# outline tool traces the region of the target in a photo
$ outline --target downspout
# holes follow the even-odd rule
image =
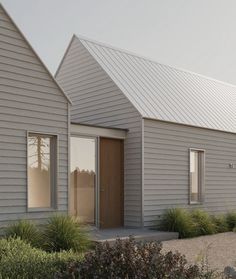
[[[70,114],[70,108],[71,106],[68,102],[68,179],[66,180],[68,180],[67,184],[68,182],[67,189],[68,189],[67,192],[68,198],[67,196],[68,204],[67,209],[67,213],[69,216],[70,206],[70,170],[71,172],[70,163],[70,148],[71,150],[70,141],[70,135],[71,131],[70,127],[71,125],[70,121],[71,123]]]
[[[144,120],[142,117],[141,122],[141,223],[142,229],[144,226]]]

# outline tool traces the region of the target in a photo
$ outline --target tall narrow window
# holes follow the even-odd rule
[[[204,151],[202,150],[197,150],[191,149],[190,152],[190,203],[197,203],[202,202],[203,194],[204,174]]]
[[[56,136],[43,135],[30,133],[28,136],[28,208],[50,208],[55,206],[55,198],[56,176],[56,163],[57,159],[56,144]]]
[[[70,192],[70,212],[71,214],[79,217],[82,222],[93,224],[95,223],[95,196],[96,188],[95,190],[96,182],[96,140],[92,138],[75,137],[71,137],[71,161]]]

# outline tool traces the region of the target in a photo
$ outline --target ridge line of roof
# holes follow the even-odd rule
[[[226,86],[230,86],[231,87],[236,88],[236,85],[231,83],[220,80],[198,73],[179,67],[172,66],[164,63],[159,62],[149,57],[146,57],[142,55],[136,53],[122,48],[116,47],[107,43],[103,43],[103,42],[92,39],[82,35],[78,35],[74,34],[75,37],[79,40],[87,41],[91,43],[96,44],[103,47],[109,48],[113,50],[125,53],[129,55],[137,57],[148,61],[156,64],[170,68],[176,70],[189,74],[190,74],[212,81],[222,84]]]

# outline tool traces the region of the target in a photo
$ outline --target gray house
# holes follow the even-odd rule
[[[154,221],[161,217],[165,209],[171,207],[202,208],[215,213],[222,213],[236,208],[236,87],[193,73],[173,68],[119,49],[86,39],[74,36],[56,73],[56,79],[72,101],[71,114],[71,166],[69,199],[71,212],[101,227],[127,226],[132,227],[152,226]]]
[[[4,9],[0,3],[0,226],[20,218],[33,219],[41,221],[46,218],[54,211],[67,212],[68,206],[68,146],[69,124],[69,101],[67,97],[43,64],[25,38]]]
[[[192,73],[162,65],[142,57],[82,38],[73,37],[56,74],[56,79],[63,89],[59,86],[2,6],[0,4],[0,226],[19,219],[33,219],[41,222],[55,212],[67,213],[77,216],[83,221],[101,228],[128,227],[149,227],[161,216],[166,208],[177,206],[189,208],[203,208],[211,212],[225,212],[236,208],[236,87]]]

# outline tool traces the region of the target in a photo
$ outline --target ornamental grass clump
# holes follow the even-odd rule
[[[212,220],[212,219],[208,213],[202,210],[198,209],[191,211],[191,215],[194,225],[194,236],[206,235],[210,235],[215,233],[217,232],[216,227]]]
[[[179,238],[183,238],[194,237],[204,235],[208,235],[225,232],[232,230],[236,227],[236,213],[231,212],[226,215],[210,215],[205,211],[200,209],[196,209],[191,211],[186,209],[180,208],[173,208],[171,209],[167,209],[163,217],[162,224],[162,229],[167,231],[178,232],[179,234]]]
[[[71,216],[63,215],[55,215],[50,218],[45,226],[44,231],[44,237],[45,241],[44,248],[46,251],[55,252],[66,250],[72,250],[76,252],[82,252],[86,250],[90,247],[90,243],[87,232],[83,226],[79,223],[77,219]]]
[[[232,211],[230,213],[229,211],[226,215],[226,221],[228,225],[230,231],[234,230],[234,229],[236,226],[236,212]]]
[[[172,209],[167,209],[163,217],[162,224],[162,229],[166,231],[177,232],[179,233],[179,238],[183,238],[192,237],[194,233],[194,224],[191,217],[190,213],[186,210],[181,208],[170,208]]]
[[[17,222],[8,226],[5,230],[5,234],[6,238],[19,238],[25,242],[30,244],[33,247],[41,247],[43,242],[42,235],[40,231],[36,226],[35,224],[27,220],[21,220]]]
[[[217,234],[218,233],[228,232],[230,230],[227,222],[226,217],[225,215],[214,215],[210,218],[212,218],[212,222],[214,223]]]

